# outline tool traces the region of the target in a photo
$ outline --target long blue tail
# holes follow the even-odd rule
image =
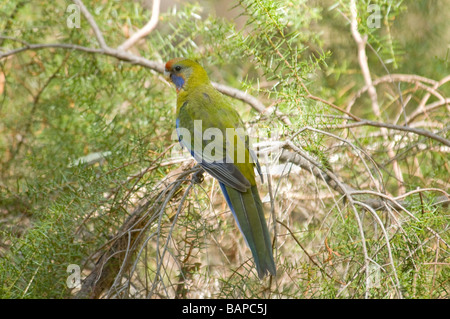
[[[220,186],[227,202],[232,212],[240,230],[244,237],[252,253],[256,266],[259,278],[263,278],[268,273],[276,276],[276,268],[272,252],[272,248],[270,236],[264,215],[263,206],[256,186],[253,186],[245,192],[241,192],[237,190],[220,183]]]

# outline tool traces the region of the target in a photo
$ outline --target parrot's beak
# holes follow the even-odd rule
[[[166,70],[164,72],[164,76],[168,82],[169,80],[170,82],[170,72]]]

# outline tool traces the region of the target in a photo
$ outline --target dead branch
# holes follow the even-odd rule
[[[135,33],[122,44],[118,47],[119,50],[123,50],[126,51],[141,39],[148,35],[157,26],[159,18],[160,6],[160,0],[153,0],[152,14],[150,19],[148,23],[141,29]]]
[[[154,195],[136,208],[134,210],[120,228],[114,238],[105,245],[99,249],[102,253],[91,272],[82,283],[81,289],[75,296],[76,299],[92,298],[99,298],[104,291],[112,287],[117,278],[121,277],[122,274],[127,272],[133,261],[134,252],[136,252],[145,236],[144,235],[151,225],[157,220],[157,216],[161,214],[165,207],[163,204],[173,200],[179,189],[188,182],[187,177],[195,171],[191,167],[192,161],[190,161],[174,170],[158,184],[157,188],[152,191]]]
[[[87,20],[91,27],[94,32],[94,33],[101,48],[105,50],[109,48],[108,47],[105,41],[102,33],[94,19],[81,0],[73,0],[73,2],[79,6],[81,11]]]
[[[447,139],[429,131],[417,128],[414,128],[409,126],[405,126],[392,124],[373,121],[367,120],[362,120],[362,121],[351,123],[340,125],[332,126],[335,128],[347,128],[363,126],[369,126],[378,127],[396,130],[412,133],[417,135],[424,136],[437,141],[447,146],[450,146],[450,140]],[[444,128],[444,132],[449,128]]]
[[[351,32],[358,48],[358,59],[360,66],[367,88],[368,94],[372,103],[372,109],[375,115],[379,119],[381,119],[381,113],[378,101],[377,92],[372,80],[365,50],[367,40],[367,36],[362,37],[358,30],[357,11],[355,0],[350,0],[350,8],[351,16],[350,18]],[[395,158],[395,153],[390,142],[387,146],[387,152],[389,157],[392,161],[395,175],[398,181],[398,188],[400,193],[406,192],[404,184],[403,175],[399,165]],[[388,133],[386,127],[380,126],[385,140],[388,141],[387,137]]]
[[[369,67],[366,53],[365,48],[367,40],[367,37],[362,37],[358,30],[357,14],[357,10],[355,0],[350,0],[350,8],[351,16],[350,18],[351,32],[356,43],[358,48],[358,59],[363,76],[367,87],[368,93],[372,102],[372,108],[376,116],[379,118],[381,114],[378,102],[377,93],[374,85],[373,85]]]

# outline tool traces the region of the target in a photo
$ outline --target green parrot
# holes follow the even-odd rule
[[[194,61],[183,58],[176,58],[167,62],[165,66],[165,73],[169,80],[175,85],[177,94],[176,125],[177,135],[182,146],[186,147],[203,169],[219,181],[221,189],[239,228],[245,239],[252,253],[256,266],[259,278],[263,278],[267,273],[276,276],[276,269],[272,251],[271,239],[263,212],[263,207],[256,184],[254,169],[255,165],[262,180],[261,170],[256,155],[249,147],[248,137],[245,133],[244,125],[238,113],[229,103],[225,97],[212,86],[206,72],[201,65]]]

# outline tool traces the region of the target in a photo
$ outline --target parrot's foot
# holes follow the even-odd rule
[[[199,184],[203,182],[204,180],[204,170],[202,169],[193,174],[191,180],[193,184]]]

